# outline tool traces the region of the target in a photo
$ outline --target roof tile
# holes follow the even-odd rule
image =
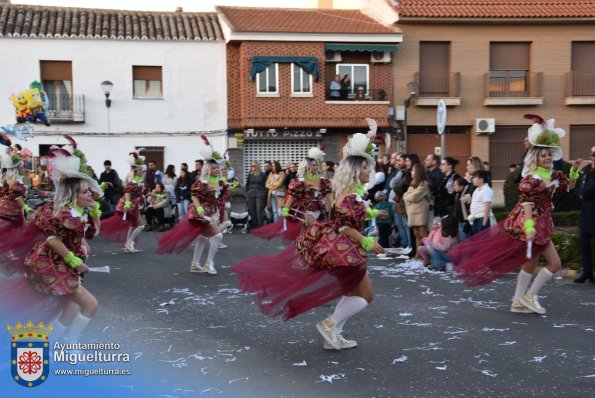
[[[401,18],[522,18],[595,18],[595,0],[399,0],[396,7]]]
[[[223,16],[229,24],[231,29],[236,32],[285,33],[341,33],[364,34],[393,34],[401,32],[397,28],[385,26],[358,10],[320,9],[293,9],[271,8],[241,7],[228,7],[220,6],[216,8]]]
[[[223,41],[224,37],[216,13],[164,12],[154,12],[54,7],[23,5],[0,4],[0,37],[82,38],[91,39],[135,40],[182,40],[205,41]]]

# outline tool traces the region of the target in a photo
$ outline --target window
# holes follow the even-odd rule
[[[312,94],[312,75],[307,73],[302,68],[297,65],[292,63],[291,66],[292,93],[293,94]]]
[[[572,86],[571,96],[595,96],[595,42],[572,42],[572,54],[571,73],[572,78],[571,82]]]
[[[72,61],[40,61],[40,74],[43,87],[48,97],[49,107],[48,111],[52,114],[63,112],[68,112],[72,111],[73,92],[72,69]]]
[[[509,173],[509,165],[514,164],[522,164],[524,148],[523,141],[527,136],[527,126],[497,126],[495,133],[489,136],[489,153],[490,169],[493,180],[505,180]]]
[[[358,88],[362,87],[367,95],[368,94],[369,86],[369,70],[368,72],[369,65],[365,64],[337,64],[336,71],[341,77],[343,79],[345,75],[349,75],[350,79],[350,83],[348,91],[349,98],[355,98],[355,94]]]
[[[420,71],[418,83],[419,83],[419,95],[430,97],[449,97],[449,54],[450,42],[420,42]]]
[[[589,159],[591,147],[594,145],[593,137],[595,137],[595,125],[571,125],[569,137],[570,145],[570,150],[568,159]]]
[[[162,83],[162,66],[133,66],[133,96],[136,98],[163,98]]]
[[[265,70],[257,74],[256,76],[257,94],[278,94],[278,62],[270,66]]]
[[[528,96],[529,86],[530,43],[522,42],[492,42],[490,45],[490,63],[489,86],[489,93],[490,97],[524,97]]]

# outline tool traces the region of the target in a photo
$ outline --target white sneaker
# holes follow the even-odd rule
[[[340,349],[347,349],[357,347],[357,342],[358,341],[345,339],[341,334],[338,334],[337,337],[339,343],[341,347]],[[323,347],[326,350],[335,350],[335,348],[329,343],[325,340]]]
[[[333,323],[329,317],[317,323],[316,327],[319,332],[328,344],[332,347],[337,350],[341,349],[341,346]]]
[[[407,247],[402,250],[401,254],[407,255],[411,253],[413,249],[411,248],[413,247]]]
[[[223,243],[220,243],[218,249],[224,249],[228,247],[229,246]]]
[[[125,245],[124,250],[125,252],[130,253],[137,253],[142,251],[140,250],[135,248],[133,242],[127,242]]]
[[[215,269],[214,264],[213,262],[206,262],[203,268],[207,272],[211,275],[215,275],[217,274],[217,270]]]
[[[546,313],[546,309],[541,306],[538,300],[538,296],[533,294],[527,293],[519,300],[522,305],[523,305],[532,311],[535,312],[539,314],[544,314]]]
[[[204,273],[208,271],[198,264],[194,262],[191,263],[190,272],[193,273]]]

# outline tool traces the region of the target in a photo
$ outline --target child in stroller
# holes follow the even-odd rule
[[[244,234],[248,232],[248,224],[250,219],[248,209],[248,203],[247,198],[245,192],[243,188],[238,187],[236,191],[231,195],[229,203],[230,203],[229,216],[230,220],[232,224],[229,229],[230,233],[235,226],[242,226],[241,232]]]

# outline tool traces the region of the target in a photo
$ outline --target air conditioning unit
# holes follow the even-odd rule
[[[376,63],[387,63],[391,61],[391,56],[389,51],[375,51],[371,53],[371,62]]]
[[[479,118],[475,119],[475,133],[478,134],[490,134],[495,132],[495,119],[493,118]]]
[[[328,62],[340,62],[342,59],[341,52],[337,50],[329,50],[325,52],[325,60]]]

